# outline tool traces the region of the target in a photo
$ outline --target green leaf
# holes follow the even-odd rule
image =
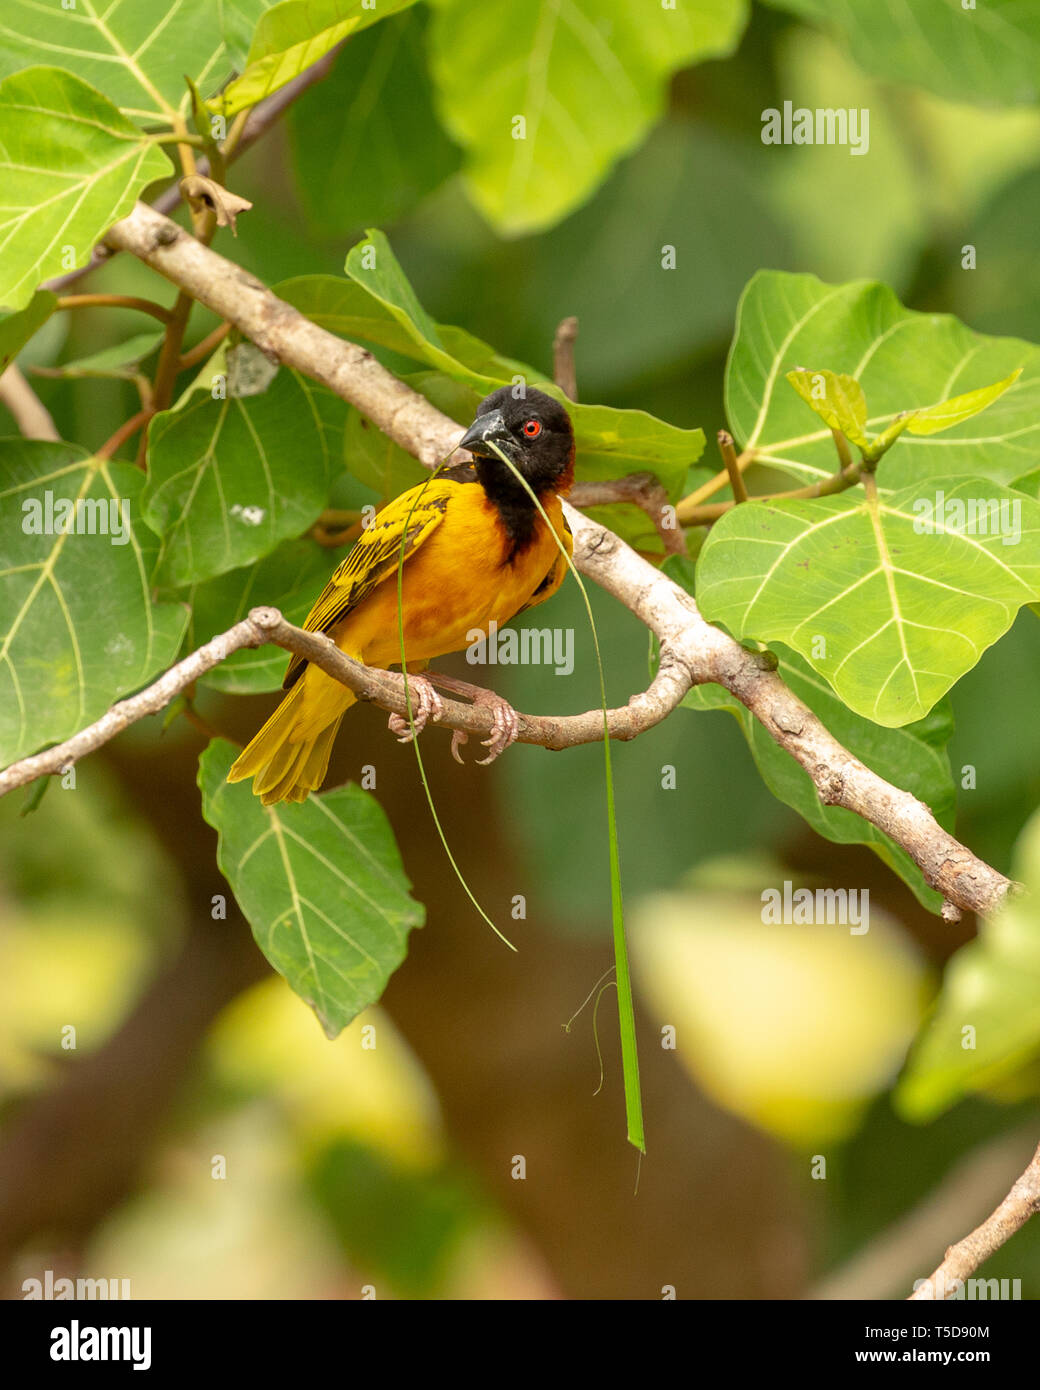
[[[923,801],[946,829],[953,830],[955,793],[946,746],[954,729],[949,702],[941,701],[926,718],[899,729],[886,729],[852,712],[801,657],[780,648],[778,672],[790,689],[814,711],[832,734],[866,766]],[[909,886],[920,902],[931,911],[939,913],[943,897],[927,885],[917,865],[899,845],[865,819],[843,808],[823,805],[807,772],[774,741],[743,704],[717,684],[694,687],[682,702],[689,709],[726,709],[736,717],[764,782],[778,799],[796,810],[818,834],[836,843],[866,844]],[[674,578],[682,582],[669,561],[665,565]]]
[[[107,99],[76,77],[58,69],[34,67],[3,80],[0,89],[0,304],[19,310],[30,302],[37,285],[49,276],[87,264],[95,244],[110,226],[131,210],[139,193],[150,183],[172,172],[172,165],[162,150],[150,143]]]
[[[497,354],[493,348],[459,327],[432,323],[408,288],[408,301],[416,305],[418,316],[433,335],[429,340],[401,307],[395,308],[358,280],[320,274],[294,277],[275,286],[273,291],[319,325],[346,338],[375,344],[419,362],[431,362],[431,351],[442,354],[431,365],[451,365],[451,375],[470,384],[480,395],[517,375],[533,380],[539,377],[537,370],[518,360]],[[382,233],[375,233],[377,249],[393,260],[393,253]],[[399,285],[405,280],[395,259],[392,279]],[[353,265],[365,276],[365,268],[356,257]]]
[[[904,0],[766,0],[771,5],[838,30],[859,65],[889,82],[895,80],[921,85],[953,101],[1003,105],[1035,103],[1040,97],[1040,5],[1036,0],[981,0],[977,9],[944,0],[915,0],[911,11]]]
[[[229,116],[254,105],[292,80],[346,38],[413,4],[415,0],[380,0],[376,8],[364,0],[283,0],[262,15],[254,34],[245,69],[210,105],[215,110]]]
[[[697,563],[697,601],[706,619],[724,624],[739,639],[780,640],[800,653],[853,711],[890,728],[920,719],[1010,626],[1019,608],[1040,596],[1040,504],[986,480],[952,477],[873,498],[852,493],[812,500],[749,502],[727,512],[710,533]]]
[[[981,923],[978,938],[961,947],[948,962],[942,987],[932,1015],[915,1044],[894,1098],[898,1111],[911,1121],[926,1121],[951,1106],[968,1092],[982,1090],[1007,1078],[1040,1051],[1040,814],[1035,814],[1024,829],[1017,846],[1012,876],[1025,885],[1027,893],[1013,898]]]
[[[190,652],[245,618],[252,607],[268,604],[279,609],[288,621],[301,626],[340,556],[306,538],[287,541],[254,564],[228,572],[191,587],[180,595],[191,605],[191,617],[185,641],[185,650]],[[254,694],[281,688],[288,658],[282,650],[268,645],[260,648],[240,650],[199,679],[201,685],[234,694]]]
[[[470,388],[472,407],[490,392],[518,377],[564,401],[574,425],[577,447],[576,477],[582,479],[616,478],[633,472],[650,471],[660,479],[674,500],[679,496],[688,468],[704,451],[704,435],[701,429],[680,429],[639,410],[625,410],[571,402],[535,368],[501,354],[461,328],[434,323],[418,302],[382,232],[373,232],[347,255],[348,271],[358,277],[350,281],[323,275],[295,277],[275,287],[276,293],[324,328],[353,340],[375,344],[434,368],[438,376]],[[415,386],[449,414],[466,398],[438,387],[432,374],[416,377]],[[405,476],[408,470],[390,449],[382,457],[381,476]],[[362,462],[360,474],[373,488],[371,463]],[[363,460],[378,457],[374,443],[363,450]],[[437,398],[438,391],[451,396],[451,405]],[[391,457],[396,462],[388,475]]]
[[[829,428],[811,429],[802,403],[782,379],[805,362],[826,363],[832,372],[855,378],[869,403],[868,429],[880,434],[901,415],[946,399],[955,388],[1003,380],[1022,367],[1022,374],[994,401],[979,424],[964,420],[941,438],[905,436],[884,461],[886,484],[901,487],[922,478],[965,474],[1006,484],[1028,468],[1040,447],[1040,349],[1016,339],[984,337],[967,329],[952,316],[906,311],[887,286],[863,280],[833,287],[809,275],[764,271],[752,277],[741,299],[726,373],[725,402],[731,430],[741,447],[755,449],[757,460],[809,484],[834,474],[838,462]]]
[[[832,429],[841,431],[850,441],[863,447],[869,445],[866,430],[867,414],[866,400],[860,385],[853,377],[823,369],[816,370],[800,369],[786,373],[787,379],[807,404]]]
[[[173,114],[190,111],[190,98],[184,79],[186,73],[203,90],[213,90],[229,73],[231,65],[220,29],[212,24],[212,0],[173,0],[161,6],[138,0],[77,0],[69,7],[32,0],[5,0],[0,21],[0,77],[35,64],[56,64],[96,88],[129,117],[148,125],[168,125]]]
[[[351,474],[362,483],[373,490],[379,498],[389,500],[428,477],[428,471],[411,455],[378,429],[370,420],[354,409],[348,418],[344,442],[344,457]]]
[[[916,435],[928,435],[943,431],[976,415],[986,409],[1015,383],[1021,374],[1021,369],[1017,369],[1002,381],[949,399],[932,406],[916,410],[907,425],[908,433]]]
[[[60,742],[101,715],[117,699],[140,686],[175,658],[188,616],[182,604],[152,604],[149,580],[157,546],[139,513],[144,476],[129,464],[99,461],[75,445],[9,440],[0,443],[0,676],[0,762],[5,764],[50,742]],[[71,530],[60,529],[69,517]]]
[[[244,70],[248,61],[248,53],[258,23],[263,14],[273,6],[278,0],[218,0],[221,19],[221,30],[230,61],[238,74]]]
[[[0,315],[0,375],[4,371],[25,344],[51,316],[57,304],[57,296],[49,291],[40,290],[35,293],[26,308],[12,314]]]
[[[121,343],[52,368],[46,368],[39,374],[73,379],[86,378],[111,378],[132,380],[137,374],[142,361],[158,348],[164,337],[162,330],[135,335]]]
[[[214,740],[200,758],[199,779],[204,817],[219,833],[218,861],[265,957],[317,1015],[328,1037],[335,1037],[358,1013],[379,999],[391,975],[406,955],[409,930],[422,925],[425,910],[412,899],[390,826],[374,797],[352,784],[310,798],[304,803],[264,807],[245,783],[230,785],[224,780],[238,750],[224,740]]]
[[[438,0],[430,36],[430,61],[439,112],[449,133],[467,151],[466,184],[475,203],[498,230],[512,235],[548,227],[585,202],[620,157],[634,148],[662,113],[669,75],[691,62],[728,55],[740,39],[749,12],[745,0],[704,0],[667,10],[659,4],[636,6],[624,0],[512,0]]]
[[[418,7],[351,40],[337,58],[334,69],[312,99],[294,103],[288,118],[300,193],[312,225],[329,235],[376,223],[394,221],[456,171],[461,158],[438,124],[434,115],[424,51],[425,12]]]
[[[551,381],[495,354],[491,348],[459,329],[444,329],[435,324],[419,303],[383,233],[374,230],[347,255],[346,270],[382,306],[395,325],[386,344],[408,352],[457,381],[470,385],[483,396],[514,379],[510,368],[520,367],[519,376],[565,403],[574,428],[577,451],[576,476],[580,479],[616,478],[633,472],[650,471],[658,477],[673,499],[677,497],[690,465],[698,459],[704,448],[704,434],[700,429],[684,430],[666,423],[644,412],[571,402]]]
[[[165,540],[156,578],[165,585],[176,586],[209,578],[259,559],[287,537],[298,535],[315,521],[327,497],[329,470],[322,427],[311,395],[295,372],[282,369],[262,393],[216,400],[201,392],[189,397],[183,407],[154,416],[149,429],[149,475],[145,496],[146,520]]]

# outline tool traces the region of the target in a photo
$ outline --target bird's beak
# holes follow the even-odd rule
[[[487,457],[498,457],[489,446],[492,441],[507,453],[514,442],[501,411],[495,410],[484,415],[478,416],[461,440],[458,447],[466,449],[471,453]]]

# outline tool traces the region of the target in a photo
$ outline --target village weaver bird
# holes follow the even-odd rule
[[[466,647],[493,622],[501,626],[521,612],[552,596],[567,570],[557,537],[570,555],[573,542],[559,501],[574,481],[574,436],[567,411],[550,396],[531,388],[518,399],[507,386],[486,397],[459,445],[474,455],[474,462],[456,467],[400,495],[378,512],[335,572],[305,621],[306,630],[328,632],[345,655],[382,669],[402,662],[397,571],[404,539],[401,604],[405,661],[416,733],[444,710],[432,681],[492,707],[494,720],[487,763],[516,739],[518,716],[506,702],[492,693],[440,675],[417,676],[434,658]],[[299,655],[291,657],[284,681],[285,698],[232,766],[228,782],[253,778],[253,789],[265,805],[283,800],[302,801],[324,781],[339,722],[357,698],[351,690]],[[412,737],[409,720],[394,713],[388,727],[404,742]],[[504,453],[528,484],[548,518],[552,531],[528,492],[494,450]],[[456,760],[467,735],[456,731],[451,747]]]

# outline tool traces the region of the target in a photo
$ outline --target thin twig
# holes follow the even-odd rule
[[[54,441],[60,441],[60,435],[50,414],[31,387],[16,363],[12,362],[0,376],[0,402],[9,410],[20,432],[25,438]]]
[[[685,534],[678,523],[666,489],[652,473],[643,472],[616,479],[597,481],[583,481],[574,485],[569,495],[570,504],[583,508],[627,502],[640,507],[653,523],[667,554],[686,554]]]
[[[732,435],[727,430],[718,430],[717,438],[719,447],[734,495],[734,505],[748,500],[747,490],[737,458]]]
[[[577,317],[569,316],[561,321],[556,331],[553,344],[553,378],[555,383],[572,400],[578,400],[574,347],[579,325]]]
[[[684,524],[691,524],[690,518],[705,501],[720,491],[731,482],[729,470],[724,467],[710,479],[685,497],[677,505],[677,513],[680,521]],[[742,472],[755,461],[756,453],[755,449],[745,449],[737,456],[737,468]]]
[[[1007,1189],[1008,1175],[1022,1165],[1035,1142],[1035,1125],[999,1135],[961,1157],[919,1204],[893,1222],[844,1263],[828,1273],[804,1295],[807,1300],[837,1301],[886,1299],[912,1283],[922,1270],[928,1268],[936,1250],[944,1245],[950,1229],[984,1216]]]
[[[77,308],[100,307],[114,307],[140,310],[168,325],[173,315],[171,310],[151,300],[141,297],[102,293],[89,293],[63,296],[59,298],[56,308],[69,310]]]
[[[945,1258],[931,1276],[921,1282],[909,1296],[911,1300],[943,1300],[957,1296],[965,1280],[988,1258],[1002,1246],[1040,1210],[1040,1146],[1026,1169],[1015,1182],[1007,1196],[984,1222],[963,1239],[947,1249]]]
[[[178,372],[189,368],[206,359],[227,335],[231,327],[230,323],[224,322],[214,329],[192,348],[181,356],[177,365]]]
[[[748,496],[746,500],[768,502],[795,499],[810,499],[834,495],[853,487],[861,478],[861,464],[850,462],[849,468],[817,482],[800,488],[765,494]],[[733,500],[703,504],[694,508],[687,508],[684,519],[686,525],[710,525],[737,505]]]
[[[145,408],[138,412],[123,423],[96,451],[95,457],[99,459],[107,459],[113,457],[123,444],[139,430],[145,427],[155,412],[152,408]]]

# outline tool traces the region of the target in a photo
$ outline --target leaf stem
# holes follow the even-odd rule
[[[792,499],[815,498],[837,494],[853,486],[860,481],[863,470],[863,463],[850,460],[849,466],[819,482],[797,489],[748,497],[749,501],[771,501]],[[733,500],[697,507],[687,520],[687,525],[710,525],[737,504]]]
[[[205,148],[208,142],[202,135],[190,133],[184,128],[152,133],[145,137],[152,144],[174,144],[196,148]]]
[[[146,425],[155,412],[150,409],[142,409],[122,424],[95,452],[95,458],[100,459],[111,459],[116,452],[133,434]]]
[[[718,430],[717,441],[720,450],[734,495],[734,502],[738,504],[748,500],[748,493],[737,458],[732,435],[726,429]]]
[[[106,293],[87,293],[59,297],[56,308],[60,310],[95,307],[112,307],[134,309],[148,314],[168,325],[172,318],[172,311],[153,301],[140,297]]]
[[[852,456],[847,438],[841,430],[832,427],[831,431],[839,458],[842,472],[848,469],[853,465]]]
[[[177,364],[177,370],[181,371],[190,368],[210,355],[228,333],[231,327],[230,323],[225,321],[205,337],[191,349],[180,357]]]

